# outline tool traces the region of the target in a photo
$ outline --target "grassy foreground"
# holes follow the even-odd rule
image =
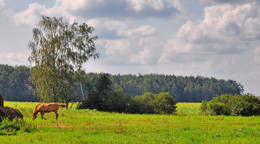
[[[260,143],[260,116],[245,117],[237,116],[207,116],[199,115],[200,103],[178,103],[177,106],[178,106],[176,115],[150,115],[128,114],[124,114],[100,112],[93,110],[79,110],[75,109],[75,106],[71,109],[59,111],[60,116],[58,121],[55,120],[55,113],[44,114],[48,120],[41,120],[39,113],[36,120],[32,121],[31,115],[34,108],[38,103],[20,102],[5,102],[5,106],[10,106],[19,109],[24,116],[25,121],[37,126],[37,131],[33,133],[18,133],[17,135],[7,136],[0,136],[0,142],[5,144],[14,143],[27,143],[25,144],[31,143],[35,144],[40,143],[49,143],[53,144],[57,143],[61,144],[74,143],[78,144],[91,143],[132,143],[136,144],[140,143],[163,143],[161,144],[170,143],[242,143],[255,144]]]

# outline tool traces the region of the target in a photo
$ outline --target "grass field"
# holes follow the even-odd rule
[[[45,115],[48,120],[41,120],[39,114],[35,121],[32,121],[32,114],[34,107],[39,103],[21,102],[5,102],[5,106],[10,106],[18,109],[23,113],[25,121],[37,126],[37,131],[33,133],[18,133],[17,135],[7,136],[0,136],[0,142],[5,144],[14,143],[31,143],[35,144],[40,143],[46,143],[53,144],[57,143],[61,144],[74,143],[78,144],[91,143],[121,143],[132,143],[136,144],[147,143],[163,143],[189,143],[231,143],[238,144],[236,143],[260,144],[260,116],[245,117],[237,116],[205,116],[199,114],[200,103],[178,103],[177,111],[175,115],[151,115],[129,114],[109,113],[92,110],[79,110],[75,109],[75,104],[71,109],[59,111],[60,116],[58,121],[55,120],[55,113],[50,113]]]

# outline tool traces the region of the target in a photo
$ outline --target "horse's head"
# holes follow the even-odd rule
[[[37,113],[39,112],[35,111],[34,111],[32,116],[32,120],[35,120],[37,116]]]
[[[33,120],[36,119],[37,115],[38,111],[39,113],[38,107],[42,104],[38,104],[35,108],[35,109],[33,113],[32,118]]]

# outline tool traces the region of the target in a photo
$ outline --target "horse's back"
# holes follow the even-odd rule
[[[56,111],[60,108],[59,107],[57,103],[44,103],[40,105],[40,109],[38,110],[46,112]]]

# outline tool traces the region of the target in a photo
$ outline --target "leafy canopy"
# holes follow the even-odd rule
[[[39,24],[39,27],[33,29],[33,40],[29,42],[28,46],[31,51],[31,55],[28,59],[33,66],[30,72],[31,74],[30,80],[31,78],[32,83],[36,85],[36,91],[37,95],[44,101],[60,101],[68,103],[73,99],[71,95],[73,87],[75,84],[75,80],[78,80],[76,75],[80,73],[83,63],[87,61],[91,58],[95,59],[99,57],[99,53],[96,52],[95,44],[94,42],[98,37],[92,35],[94,28],[89,26],[84,23],[80,25],[76,22],[70,24],[64,21],[62,17],[59,18],[53,17],[42,16],[42,19]]]

